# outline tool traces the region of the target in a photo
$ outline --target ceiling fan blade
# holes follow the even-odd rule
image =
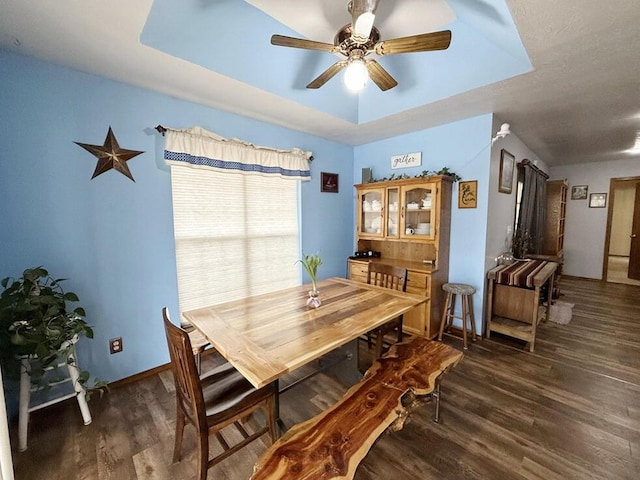
[[[336,52],[340,49],[332,44],[285,36],[274,34],[271,38],[271,43],[272,45],[296,48],[311,50],[315,50],[331,52]]]
[[[442,31],[416,35],[388,40],[379,42],[375,47],[375,52],[379,55],[386,55],[437,50],[444,50],[449,47],[451,40],[451,30]]]
[[[311,89],[316,89],[322,86],[346,66],[348,62],[346,60],[342,60],[337,62],[331,66],[315,79],[310,83],[305,87]]]
[[[383,92],[397,86],[397,82],[377,61],[373,60],[369,60],[366,64],[370,78]]]

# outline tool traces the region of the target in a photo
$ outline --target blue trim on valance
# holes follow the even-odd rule
[[[191,165],[204,166],[215,168],[223,170],[248,172],[270,174],[272,175],[279,174],[286,177],[306,177],[310,178],[310,170],[295,170],[285,169],[281,167],[272,167],[255,164],[247,164],[239,162],[227,161],[200,156],[196,156],[182,152],[175,152],[164,150],[164,156],[165,160],[187,163]]]

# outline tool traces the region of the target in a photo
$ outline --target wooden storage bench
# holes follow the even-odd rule
[[[491,332],[496,332],[527,341],[531,352],[534,351],[537,326],[540,320],[538,313],[541,289],[545,284],[549,285],[548,291],[553,292],[554,273],[559,265],[554,262],[539,260],[516,261],[510,265],[497,266],[487,273],[489,285],[488,291],[486,337],[490,338]],[[546,315],[548,321],[551,298],[549,293]]]

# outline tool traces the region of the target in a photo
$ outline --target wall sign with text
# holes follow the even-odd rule
[[[413,167],[417,166],[421,166],[421,159],[422,155],[421,152],[414,152],[416,153],[411,153],[394,156],[391,157],[391,168],[393,169]]]

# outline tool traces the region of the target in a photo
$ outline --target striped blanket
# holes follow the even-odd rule
[[[533,280],[536,274],[542,270],[548,262],[541,260],[531,260],[527,261],[517,261],[509,265],[503,265],[501,269],[496,272],[496,283],[520,287],[527,288],[534,288],[534,284]]]

